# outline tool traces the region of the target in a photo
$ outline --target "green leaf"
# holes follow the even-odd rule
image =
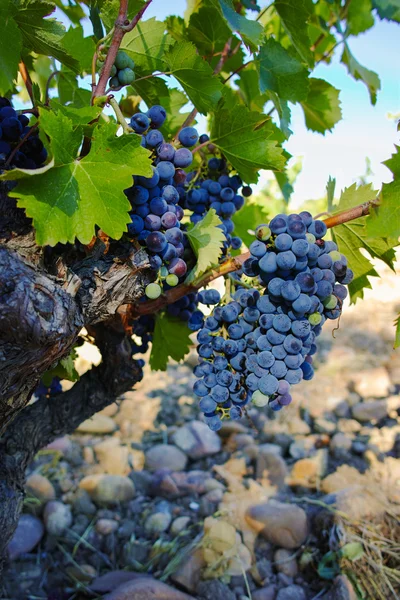
[[[117,18],[119,10],[120,4],[120,0],[104,0],[101,5],[100,16],[108,32],[112,27],[113,27]],[[144,0],[129,0],[128,3],[127,18],[130,20],[135,16],[142,7],[144,3]]]
[[[249,109],[253,111],[262,112],[264,106],[269,98],[269,94],[261,94],[259,84],[259,74],[254,63],[241,71],[239,79],[235,82],[240,90],[239,94]]]
[[[340,556],[349,560],[353,562],[363,557],[364,555],[364,548],[360,542],[351,542],[344,545],[340,550]]]
[[[194,252],[197,258],[197,262],[194,270],[190,275],[192,280],[200,275],[209,267],[218,263],[218,260],[222,252],[222,246],[226,239],[225,234],[219,226],[221,222],[214,209],[210,209],[204,218],[200,221],[191,229],[187,232],[187,236]]]
[[[75,368],[74,362],[77,357],[78,356],[74,348],[68,356],[63,358],[58,362],[56,366],[49,370],[44,373],[42,380],[45,385],[50,385],[54,377],[58,377],[61,379],[65,379],[74,382],[79,380],[79,374]]]
[[[13,82],[17,76],[21,50],[22,50],[22,36],[11,14],[11,2],[6,0],[0,5],[0,94],[3,95],[13,88]]]
[[[262,25],[256,21],[247,19],[247,18],[237,13],[233,5],[232,0],[219,0],[219,5],[223,15],[225,18],[231,30],[240,34],[246,44],[254,51],[262,41],[264,33]]]
[[[156,70],[165,71],[167,66],[165,59],[165,54],[173,43],[173,39],[169,35],[165,33],[165,24],[153,18],[146,21],[140,22],[132,31],[125,34],[121,44],[121,49],[127,52],[144,74],[151,73]]]
[[[169,357],[180,362],[190,350],[191,343],[190,336],[191,332],[186,323],[176,318],[171,317],[167,313],[164,312],[155,314],[155,326],[149,363],[152,370],[166,370]]]
[[[320,577],[324,579],[330,580],[335,578],[340,572],[340,567],[337,560],[337,552],[330,551],[325,554],[319,562],[317,570]]]
[[[189,23],[187,34],[189,40],[193,42],[202,56],[211,56],[217,52],[222,51],[225,44],[231,34],[231,32],[226,22],[221,13],[218,9],[211,7],[203,7],[197,12],[192,14]]]
[[[53,0],[56,5],[68,18],[73,24],[79,25],[81,20],[85,18],[86,15],[82,8],[79,4],[73,4],[65,5],[62,0]]]
[[[363,287],[372,288],[367,277],[374,276],[379,276],[369,259],[360,252],[361,249],[366,250],[371,257],[379,259],[393,269],[393,262],[395,258],[394,248],[398,243],[397,239],[389,237],[371,237],[366,230],[366,218],[363,217],[336,227],[332,229],[332,237],[338,245],[340,251],[348,258],[349,267],[354,271],[354,279],[349,286],[351,301],[355,302],[358,298],[363,298]],[[341,211],[364,203],[376,197],[376,193],[370,184],[358,187],[354,184],[342,192],[337,210]]]
[[[188,103],[188,99],[184,93],[177,89],[171,88],[166,96],[159,96],[159,102],[167,109],[167,118],[161,129],[165,139],[168,139],[174,135],[179,130],[189,113],[190,112],[181,112],[181,109]]]
[[[221,151],[246,182],[251,183],[258,181],[260,169],[271,169],[281,170],[284,166],[286,161],[282,148],[277,145],[276,133],[270,119],[265,115],[249,111],[246,107],[238,105],[228,109],[222,104],[215,114],[211,132],[211,140]]]
[[[326,186],[327,194],[327,211],[332,213],[333,209],[334,196],[336,184],[336,179],[329,176],[328,181]]]
[[[92,58],[95,51],[95,44],[92,37],[84,37],[83,27],[79,26],[75,28],[70,27],[66,34],[63,37],[61,41],[63,46],[73,58],[77,60],[80,66],[80,72],[91,73],[91,68]]]
[[[51,2],[44,0],[19,0],[14,18],[17,23],[22,34],[24,49],[55,58],[74,72],[79,72],[79,64],[62,45],[62,39],[65,33],[65,28],[61,23],[54,19],[46,19],[45,17],[54,11],[55,5]]]
[[[393,21],[400,22],[400,0],[373,0],[372,4],[374,8],[376,8],[378,15],[381,19],[391,20]]]
[[[273,103],[278,114],[280,122],[280,129],[285,138],[288,139],[293,133],[289,126],[291,122],[291,111],[286,101],[280,99],[278,95],[273,92],[269,92],[269,98]]]
[[[93,106],[75,107],[70,105],[66,106],[61,104],[56,100],[51,100],[50,105],[51,109],[55,111],[56,114],[61,113],[66,117],[72,122],[74,126],[79,125],[86,125],[91,121],[95,119],[101,114],[102,110],[101,106]]]
[[[396,153],[392,154],[391,158],[383,162],[389,169],[392,173],[395,178],[400,178],[400,146],[395,145]]]
[[[372,14],[372,4],[371,0],[351,0],[351,1],[348,7],[347,16],[347,28],[346,33],[353,35],[357,35],[371,28],[374,24],[374,18]]]
[[[51,138],[50,148],[54,159],[43,168],[35,171],[16,169],[3,175],[2,179],[13,179],[18,180],[17,188],[10,193],[19,199],[18,206],[25,208],[28,216],[33,219],[36,232],[36,238],[39,245],[74,242],[76,238],[86,245],[93,238],[95,225],[99,226],[106,234],[115,239],[119,239],[126,230],[126,225],[129,221],[130,204],[122,190],[132,184],[132,172],[146,176],[151,175],[151,165],[148,151],[141,147],[139,136],[133,134],[115,137],[118,125],[111,123],[99,125],[94,132],[90,153],[82,159],[77,158],[83,135],[81,127],[74,127],[72,120],[60,113],[56,115],[53,111],[40,110],[40,120],[41,130]]]
[[[395,322],[396,329],[395,334],[394,349],[400,347],[400,313]]]
[[[383,184],[379,199],[381,204],[372,210],[370,215],[367,219],[366,227],[368,234],[372,237],[387,237],[400,238],[400,147],[395,145],[396,151],[391,158],[384,162],[384,163],[391,171],[395,178],[391,183]]]
[[[131,89],[144,100],[148,107],[160,103],[160,97],[168,97],[169,92],[166,84],[164,80],[155,76],[154,78],[143,79],[140,81],[134,81],[127,90],[129,94]]]
[[[308,32],[308,23],[314,11],[312,0],[275,0],[274,6],[280,17],[283,25],[289,37],[300,56],[311,68],[314,63],[314,59],[310,50],[311,44]]]
[[[168,33],[177,41],[187,41],[187,31],[185,22],[183,18],[179,16],[175,15],[171,15],[166,18],[165,23]]]
[[[256,227],[260,224],[266,223],[270,220],[268,208],[265,204],[266,197],[263,195],[262,203],[252,200],[247,200],[243,208],[238,212],[233,215],[232,219],[235,225],[235,235],[239,236],[247,247],[255,240],[254,231]]]
[[[191,42],[180,42],[175,44],[165,56],[168,66],[169,72],[177,79],[184,89],[186,93],[199,112],[205,114],[215,107],[222,95],[222,84],[218,78],[214,76],[211,67],[197,53],[196,48]]]
[[[58,91],[59,99],[62,104],[70,103],[76,107],[81,107],[89,105],[91,100],[91,92],[85,88],[80,88],[75,74],[68,70],[69,69],[62,68],[57,75]]]
[[[346,42],[341,59],[341,62],[346,65],[350,75],[357,81],[360,80],[367,86],[370,96],[371,105],[376,105],[377,95],[377,91],[379,91],[381,87],[379,76],[374,72],[369,70],[361,65],[352,54]]]
[[[308,71],[300,61],[289,53],[284,47],[272,38],[270,38],[261,46],[258,61],[260,77],[260,89],[262,93],[268,90],[275,92],[281,99],[296,102],[306,99],[309,90]]]
[[[291,194],[295,191],[288,177],[286,170],[279,172],[274,172],[274,175],[279,186],[283,197],[286,203],[288,204],[290,200]]]
[[[324,134],[332,129],[342,116],[340,105],[339,96],[340,91],[323,79],[310,78],[310,90],[307,99],[301,103],[304,112],[306,125],[308,129]]]

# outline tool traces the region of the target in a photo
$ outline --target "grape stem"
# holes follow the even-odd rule
[[[148,7],[151,4],[152,0],[148,0],[138,12],[134,18],[130,22],[127,18],[128,6],[128,0],[120,0],[120,6],[118,16],[114,27],[114,31],[111,42],[100,76],[97,86],[94,88],[92,96],[92,104],[95,97],[102,96],[105,94],[107,83],[110,77],[111,70],[114,63],[123,38],[126,33],[132,31],[140,20]]]
[[[128,134],[132,133],[132,130],[129,126],[121,110],[117,101],[113,95],[108,96],[108,104],[110,104],[114,111],[118,122],[121,124],[124,134]]]
[[[175,302],[189,293],[195,292],[219,277],[227,275],[232,272],[239,270],[247,259],[251,257],[250,252],[246,252],[239,255],[228,259],[219,265],[208,270],[197,279],[194,283],[190,284],[184,283],[176,287],[169,290],[155,300],[133,305],[131,314],[134,318],[146,314],[154,314],[168,305]],[[339,212],[323,221],[328,229],[370,214],[370,209],[379,205],[379,201],[375,199],[352,208]]]
[[[28,93],[31,101],[33,105],[35,105],[33,91],[33,87],[31,78],[24,62],[20,60],[19,67],[19,71],[26,87]]]

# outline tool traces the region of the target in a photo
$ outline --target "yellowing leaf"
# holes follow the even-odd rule
[[[222,252],[222,247],[225,240],[225,235],[220,226],[221,222],[214,209],[210,209],[204,218],[195,225],[192,229],[187,232],[187,236],[194,252],[197,258],[197,263],[195,269],[190,275],[191,280],[203,273],[207,268],[218,263],[218,260]]]

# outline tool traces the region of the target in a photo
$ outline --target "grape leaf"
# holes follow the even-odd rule
[[[293,185],[289,180],[288,175],[286,170],[279,172],[274,172],[274,175],[281,191],[283,197],[287,205],[289,203],[291,195],[294,191]]]
[[[168,359],[171,358],[177,361],[182,360],[189,351],[192,343],[190,339],[191,332],[186,323],[179,319],[171,317],[167,313],[163,312],[155,314],[155,327],[153,335],[152,346],[149,363],[152,370],[160,370],[165,371],[167,367]]]
[[[120,48],[128,53],[134,61],[136,66],[140,67],[144,74],[151,73],[156,70],[164,71],[168,67],[165,58],[165,54],[173,42],[172,37],[165,33],[165,24],[153,18],[146,21],[140,22],[132,31],[125,34],[122,41]]]
[[[352,0],[348,6],[347,15],[347,28],[346,33],[353,35],[357,35],[371,28],[374,24],[374,18],[372,14],[372,5],[371,0]]]
[[[51,100],[50,105],[51,109],[57,113],[61,113],[68,118],[72,122],[74,126],[79,125],[86,125],[91,121],[95,119],[100,115],[102,111],[102,107],[97,105],[93,106],[76,107],[69,105],[66,106],[61,104],[56,100]]]
[[[306,99],[309,90],[308,75],[308,71],[301,62],[280,44],[270,37],[261,47],[258,57],[258,62],[260,78],[260,89],[262,93],[268,90],[275,91],[281,99],[296,102]]]
[[[388,160],[384,163],[392,172],[395,178],[391,183],[383,184],[380,196],[380,205],[376,208],[372,210],[370,215],[367,219],[366,229],[368,234],[372,237],[387,237],[400,238],[400,147],[396,146],[396,153]]]
[[[120,6],[120,0],[104,0],[101,4],[100,16],[108,32],[114,25],[117,18]],[[144,0],[128,0],[128,4],[127,17],[130,20],[135,16],[142,7],[144,3]]]
[[[224,232],[219,226],[221,222],[214,209],[210,209],[204,218],[200,221],[191,229],[186,234],[193,250],[197,258],[197,262],[195,267],[189,275],[189,280],[191,281],[204,272],[209,267],[218,263],[218,260],[222,252],[222,246],[226,239]],[[186,283],[189,283],[187,278]]]
[[[395,321],[396,330],[395,335],[394,349],[400,347],[400,314]]]
[[[75,28],[71,27],[63,37],[61,41],[63,46],[73,58],[77,60],[80,66],[80,72],[91,73],[91,64],[93,55],[95,51],[95,44],[92,37],[84,37],[83,27],[79,26]]]
[[[311,44],[308,32],[308,22],[314,11],[312,0],[275,0],[274,6],[280,17],[283,25],[294,46],[303,60],[311,67],[314,65],[314,59],[310,49]]]
[[[264,34],[262,25],[256,21],[248,19],[236,12],[235,8],[233,6],[232,0],[219,0],[219,5],[223,15],[232,31],[240,34],[246,44],[253,50],[255,50],[262,40]]]
[[[153,77],[155,78],[150,78],[132,82],[129,88],[127,88],[128,94],[132,90],[144,100],[148,107],[159,103],[161,97],[168,97],[168,87],[163,79]]]
[[[169,72],[177,79],[184,89],[186,93],[199,112],[205,114],[215,107],[222,95],[222,84],[218,78],[214,76],[211,67],[198,54],[195,46],[189,42],[179,42],[174,45],[169,52],[166,53],[165,58],[168,64]]]
[[[376,8],[378,15],[381,19],[392,20],[400,23],[400,0],[373,0],[372,4],[374,8]]]
[[[18,185],[9,195],[18,198],[18,206],[26,209],[27,215],[33,219],[36,232],[36,237],[38,245],[74,242],[76,237],[83,243],[87,244],[93,237],[96,223],[110,237],[117,239],[126,231],[126,225],[129,221],[130,204],[122,190],[131,184],[132,173],[148,176],[152,174],[148,151],[140,146],[140,137],[132,134],[115,137],[118,126],[111,122],[97,127],[94,133],[90,153],[82,159],[77,158],[83,135],[81,127],[75,127],[72,121],[66,116],[42,109],[40,113],[41,130],[49,136],[51,141],[50,146],[53,157],[52,161],[44,167],[35,171],[15,169],[2,175],[3,179],[18,180]]]
[[[324,134],[332,129],[342,116],[339,98],[339,91],[325,80],[313,78],[310,78],[310,89],[306,100],[300,103],[304,112],[306,125],[308,129]]]
[[[235,82],[240,90],[239,95],[250,110],[260,112],[262,112],[264,106],[269,98],[269,93],[260,94],[259,75],[256,68],[255,63],[250,65],[240,73],[240,78]]]
[[[189,40],[193,42],[196,46],[201,55],[212,55],[223,50],[226,41],[231,34],[230,30],[220,11],[212,7],[203,7],[197,12],[193,13],[190,19],[187,34]]]
[[[273,92],[269,92],[269,96],[273,103],[278,114],[280,122],[280,129],[285,138],[288,139],[293,133],[289,126],[291,122],[291,111],[286,101],[280,99],[278,95]]]
[[[347,43],[345,43],[343,53],[341,58],[341,62],[346,65],[349,73],[356,81],[361,80],[367,87],[369,92],[371,104],[375,106],[377,98],[377,91],[379,91],[381,87],[380,80],[376,73],[367,69],[360,64],[351,53]]]
[[[91,100],[91,93],[89,90],[79,87],[77,79],[74,73],[63,67],[62,68],[57,75],[58,91],[59,99],[62,104],[70,103],[77,108],[89,105]]]
[[[189,113],[190,112],[181,112],[181,109],[188,104],[188,99],[182,91],[173,88],[169,88],[167,96],[160,96],[159,101],[167,110],[167,118],[161,129],[165,139],[169,139],[171,137],[179,130]]]
[[[233,215],[232,219],[235,225],[235,235],[241,238],[245,245],[249,247],[254,240],[254,229],[260,224],[267,223],[270,219],[268,210],[265,204],[265,197],[263,197],[264,203],[262,204],[252,200],[247,200],[243,208],[238,212]]]
[[[65,33],[65,29],[61,22],[54,19],[46,19],[45,17],[53,12],[55,8],[54,4],[45,0],[20,0],[15,11],[14,18],[22,34],[24,49],[55,58],[74,72],[79,72],[79,63],[63,46],[62,39]]]
[[[86,15],[82,8],[79,4],[65,6],[62,0],[52,0],[58,8],[65,13],[65,14],[69,19],[72,23],[79,25],[81,20],[86,17]]]
[[[212,141],[223,153],[232,165],[247,183],[258,182],[259,170],[264,169],[282,170],[286,161],[282,148],[277,145],[276,133],[268,116],[255,112],[250,112],[246,107],[238,105],[228,109],[222,104],[215,114],[212,125],[211,136]]]
[[[41,379],[45,385],[51,386],[50,385],[54,377],[58,377],[60,379],[65,379],[74,382],[79,380],[79,374],[75,368],[74,362],[77,357],[78,356],[74,348],[67,357],[62,358],[53,368],[45,372]]]
[[[10,13],[10,1],[5,0],[0,7],[0,94],[3,95],[13,88],[13,81],[16,77],[18,72],[18,66],[20,59],[20,55],[22,48],[22,36],[15,22]]]
[[[360,252],[361,249],[366,250],[371,257],[380,259],[393,269],[393,262],[395,258],[394,248],[399,242],[394,238],[370,237],[365,226],[367,218],[363,217],[338,226],[332,229],[332,237],[338,245],[340,251],[347,257],[349,266],[354,271],[354,278],[349,287],[351,299],[353,303],[359,298],[363,298],[363,289],[372,287],[367,277],[374,276],[379,276],[369,259]],[[341,211],[363,203],[375,198],[376,193],[370,184],[357,187],[355,183],[342,192],[337,209]]]
[[[187,33],[185,21],[182,17],[175,15],[171,15],[166,18],[165,23],[168,33],[177,41],[187,41]]]

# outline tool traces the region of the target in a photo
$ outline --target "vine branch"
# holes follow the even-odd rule
[[[157,312],[168,305],[175,302],[184,296],[192,292],[195,292],[217,278],[223,276],[240,269],[245,261],[251,256],[249,251],[238,256],[229,258],[221,264],[207,271],[193,284],[182,284],[169,290],[155,300],[135,303],[132,307],[131,316],[136,317]],[[339,212],[332,216],[324,220],[328,229],[356,219],[365,216],[369,214],[371,208],[376,207],[379,203],[378,199],[374,199],[352,208]]]
[[[28,93],[31,101],[33,105],[35,105],[33,92],[33,88],[32,81],[26,66],[24,62],[20,60],[19,67],[19,71],[26,87]]]

